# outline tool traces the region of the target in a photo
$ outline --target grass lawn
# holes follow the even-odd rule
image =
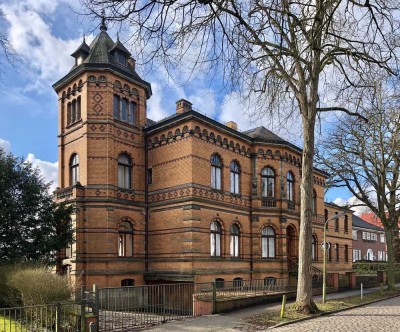
[[[321,313],[327,313],[353,307],[357,305],[364,304],[377,300],[387,298],[396,295],[400,295],[400,290],[394,290],[390,291],[386,290],[382,292],[379,291],[364,295],[362,301],[359,295],[350,297],[326,301],[326,303],[316,302],[316,304]],[[286,307],[285,316],[282,320],[280,317],[280,311],[276,310],[272,310],[259,315],[253,316],[248,318],[247,321],[252,324],[263,327],[270,327],[280,323],[318,315],[320,314],[309,315],[300,313],[291,308],[291,304]]]
[[[25,326],[20,324],[20,323],[14,321],[13,319],[0,316],[0,332],[20,332],[25,331],[27,330]]]

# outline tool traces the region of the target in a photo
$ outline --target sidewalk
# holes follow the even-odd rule
[[[267,310],[279,310],[281,306],[281,303],[272,303],[241,309],[223,314],[205,316],[183,320],[169,322],[161,325],[146,329],[146,331],[164,331],[185,332],[189,331],[208,332],[220,331],[227,332],[234,332],[238,331],[247,332],[265,330],[262,328],[258,328],[244,321],[246,318],[255,315],[261,314]],[[327,295],[327,300],[335,299],[357,295],[360,295],[360,289],[328,294]],[[380,290],[380,286],[371,288],[364,289],[364,294],[371,293]],[[315,296],[314,300],[318,302],[322,301],[322,296]],[[288,301],[287,305],[294,302],[295,301]],[[400,283],[395,285],[400,288]]]

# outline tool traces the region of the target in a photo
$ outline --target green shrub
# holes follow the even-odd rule
[[[22,305],[26,306],[29,305],[33,305],[50,304],[56,302],[60,302],[68,300],[71,298],[72,290],[66,277],[61,276],[51,273],[48,269],[42,268],[27,268],[20,270],[14,270],[8,278],[8,284],[11,288],[16,290],[18,294],[18,299]]]

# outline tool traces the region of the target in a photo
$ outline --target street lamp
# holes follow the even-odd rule
[[[323,242],[323,247],[322,245],[323,253],[323,293],[322,300],[324,304],[326,301],[326,251],[328,248],[328,246],[326,240],[326,227],[328,222],[335,219],[339,218],[339,217],[344,215],[348,212],[344,212],[344,211],[338,214],[335,214],[335,216],[326,220],[324,223]]]

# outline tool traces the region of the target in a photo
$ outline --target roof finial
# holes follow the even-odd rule
[[[83,42],[85,42],[85,41],[86,36],[84,32],[83,34]]]
[[[103,7],[101,14],[102,22],[101,20],[100,30],[103,31],[107,31],[107,27],[105,23],[106,18],[105,15],[105,11]]]

